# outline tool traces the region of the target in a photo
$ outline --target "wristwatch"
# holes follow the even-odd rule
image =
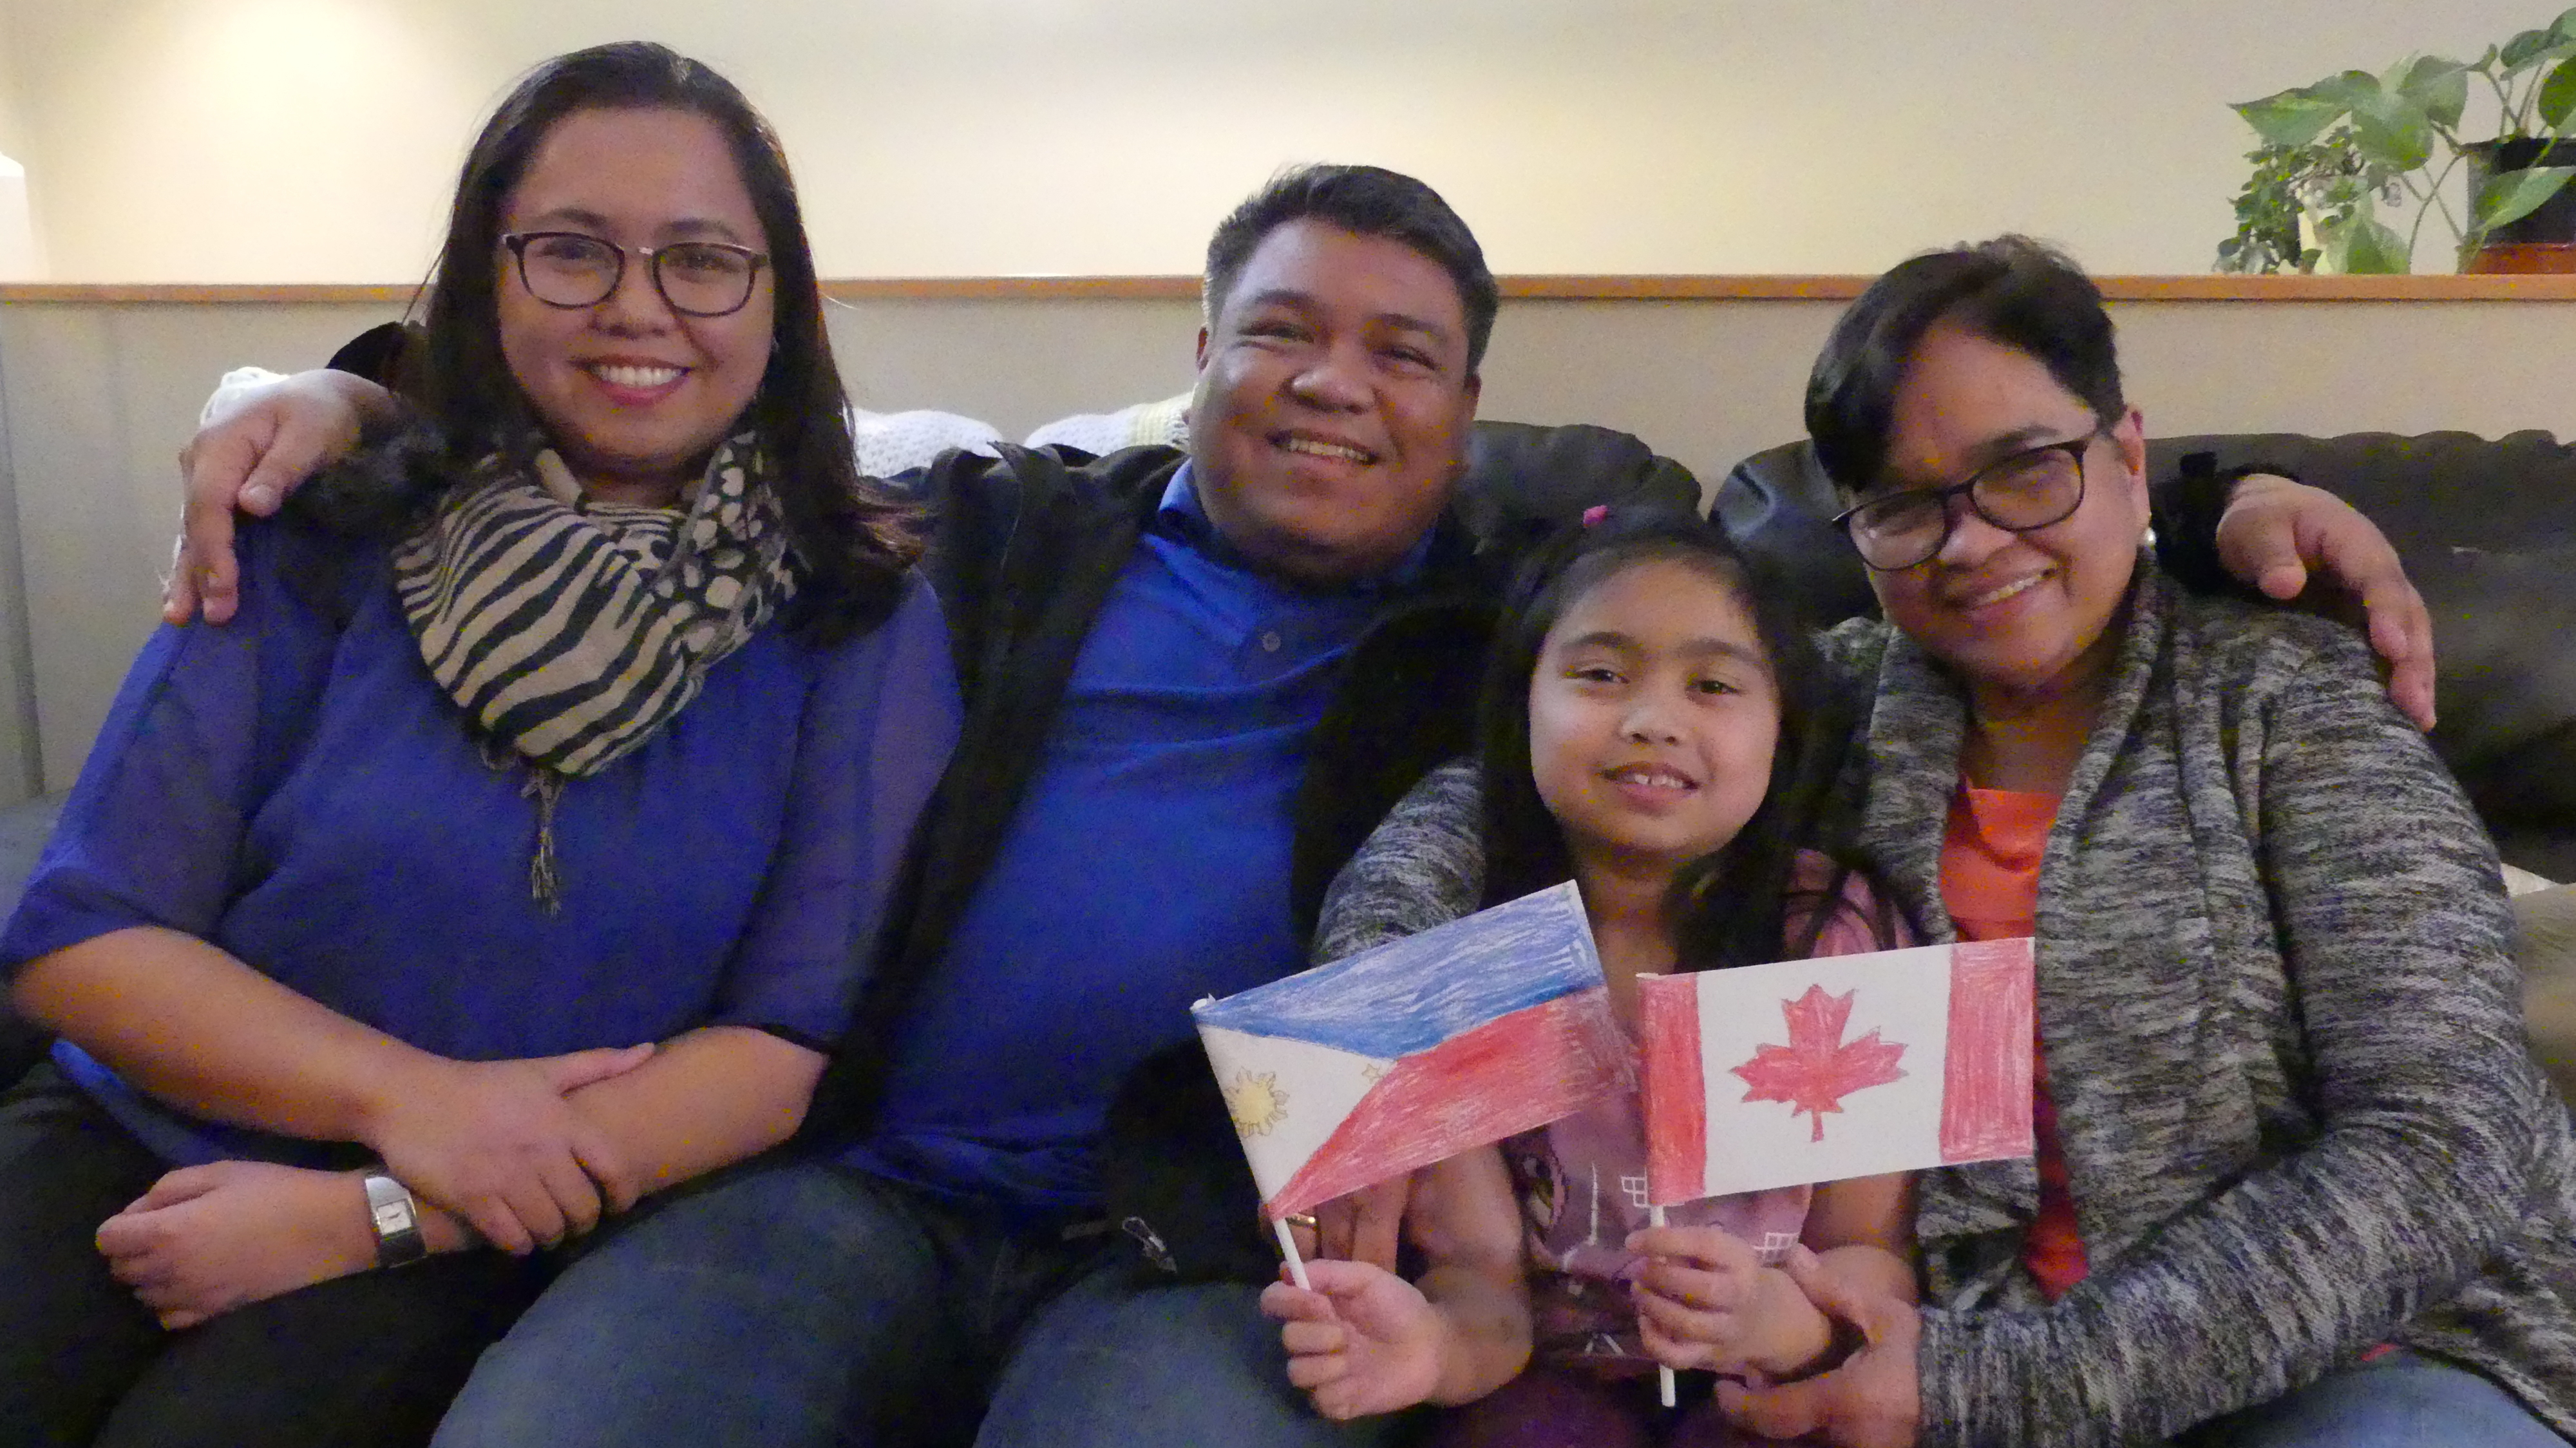
[[[400,1181],[380,1173],[368,1173],[363,1183],[376,1240],[376,1259],[378,1268],[400,1267],[423,1259],[427,1254],[426,1241],[420,1229],[418,1209],[411,1193]]]

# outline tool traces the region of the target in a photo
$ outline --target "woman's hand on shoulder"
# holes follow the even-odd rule
[[[164,591],[163,618],[180,625],[199,615],[215,624],[230,620],[237,606],[239,573],[233,545],[234,511],[273,515],[286,496],[324,466],[355,450],[367,423],[391,417],[399,407],[386,389],[348,373],[320,370],[294,374],[245,391],[227,410],[207,421],[180,452],[179,465],[185,487],[183,524]]]
[[[383,1089],[369,1111],[361,1139],[383,1159],[389,1172],[429,1202],[462,1218],[494,1246],[520,1254],[590,1230],[605,1212],[625,1210],[641,1190],[606,1134],[563,1099],[575,1090],[630,1070],[651,1058],[654,1047],[643,1045],[524,1060],[461,1062],[430,1057]]]
[[[1262,1312],[1281,1323],[1290,1381],[1308,1395],[1318,1414],[1337,1421],[1409,1408],[1430,1399],[1443,1377],[1448,1330],[1445,1321],[1419,1288],[1390,1272],[1368,1263],[1321,1259],[1306,1264],[1311,1290],[1282,1280],[1267,1287],[1260,1298]]]
[[[375,1266],[375,1243],[363,1187],[357,1174],[316,1171],[250,1161],[226,1161],[174,1170],[97,1229],[96,1243],[113,1273],[171,1331],[192,1327],[234,1308]]]

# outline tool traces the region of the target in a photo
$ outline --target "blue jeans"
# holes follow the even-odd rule
[[[986,1406],[978,1448],[1241,1444],[1253,1448],[1358,1448],[1381,1441],[1389,1424],[1335,1425],[1318,1418],[1286,1380],[1276,1329],[1258,1314],[1255,1288],[1229,1284],[1138,1288],[1130,1284],[1132,1251],[1009,1229],[853,1169],[806,1161],[756,1168],[663,1202],[575,1260],[480,1364],[440,1428],[435,1448],[573,1448],[659,1442],[699,1445],[817,1445],[967,1441],[964,1430]]]
[[[2273,1401],[2205,1425],[2185,1439],[2197,1448],[2566,1448],[2563,1441],[2502,1387],[2473,1371],[2401,1350],[2330,1375]]]

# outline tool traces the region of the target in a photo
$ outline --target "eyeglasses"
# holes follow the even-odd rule
[[[1946,486],[1908,489],[1861,502],[1831,520],[1845,530],[1866,566],[1889,573],[1913,567],[1937,555],[1946,544],[1958,521],[1950,501],[1963,495],[1979,518],[2000,529],[2018,533],[2044,528],[2067,518],[2080,506],[2084,495],[2083,459],[2092,442],[2106,434],[2100,427],[2082,437],[2038,446],[1997,460],[1962,482]]]
[[[656,248],[622,246],[579,232],[540,231],[504,234],[499,241],[515,257],[522,282],[530,294],[546,305],[567,309],[594,306],[608,299],[621,283],[628,254],[643,259],[659,294],[675,313],[693,317],[716,317],[739,311],[748,302],[768,255],[739,245],[700,241],[680,242]]]

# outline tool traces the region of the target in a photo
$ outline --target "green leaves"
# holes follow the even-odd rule
[[[2488,232],[2529,215],[2561,190],[2570,176],[2576,176],[2576,166],[2548,166],[2501,173],[2488,178],[2480,188],[2473,204],[2474,227],[2480,232]]]
[[[2409,270],[2410,258],[2406,240],[2372,216],[2360,215],[2341,221],[2320,222],[2317,228],[2323,254],[2323,270],[2355,274],[2404,274]]]
[[[2539,88],[2537,96],[2537,114],[2544,126],[2552,132],[2563,131],[2572,111],[2576,113],[2576,58],[2562,61],[2552,69]]]
[[[2312,270],[2321,252],[2303,244],[2300,221],[2306,209],[2305,197],[2319,179],[2319,148],[2267,146],[2247,154],[2250,169],[2246,184],[2232,203],[2238,230],[2218,245],[2214,266],[2221,272],[2267,274],[2287,270],[2302,272]]]
[[[2401,63],[2384,78],[2354,69],[2316,83],[2233,106],[2269,145],[2302,147],[2316,142],[2338,123],[2349,123],[2359,150],[2366,158],[2402,172],[2422,166],[2431,158],[2438,130],[2456,126],[2466,106],[2469,66],[2439,57],[2417,57]]]
[[[2267,145],[2296,147],[2310,144],[2349,112],[2349,102],[2331,101],[2317,94],[2316,87],[2302,87],[2250,102],[2233,104],[2232,108],[2254,128]]]
[[[2240,232],[2222,258],[2228,264],[2265,269],[2302,262],[2283,230],[2302,217],[2313,223],[2325,268],[2357,272],[2404,272],[2413,241],[2378,218],[2383,209],[2416,232],[2437,215],[2470,252],[2494,229],[2525,217],[2565,189],[2576,165],[2504,173],[2474,184],[2465,216],[2446,196],[2449,179],[2468,145],[2459,135],[2472,89],[2492,89],[2499,104],[2499,138],[2576,136],[2576,8],[2569,8],[2545,28],[2522,31],[2467,64],[2441,56],[2408,56],[2379,76],[2355,69],[2232,107],[2263,139],[2252,177],[2237,204]]]
[[[2431,124],[2446,129],[2457,127],[2464,113],[2469,92],[2470,67],[2441,57],[2423,56],[2401,62],[2383,83],[2385,88],[2405,97],[2427,116]]]
[[[2514,36],[2499,49],[2498,58],[2503,67],[2502,75],[2509,77],[2530,68],[2545,58],[2550,48],[2561,40],[2555,26],[2546,30],[2526,30]],[[2559,19],[2563,23],[2569,19],[2563,14]]]
[[[2425,108],[2404,94],[2380,90],[2357,99],[2350,112],[2357,147],[2365,157],[2401,172],[2421,167],[2431,159],[2434,137],[2433,123]]]

